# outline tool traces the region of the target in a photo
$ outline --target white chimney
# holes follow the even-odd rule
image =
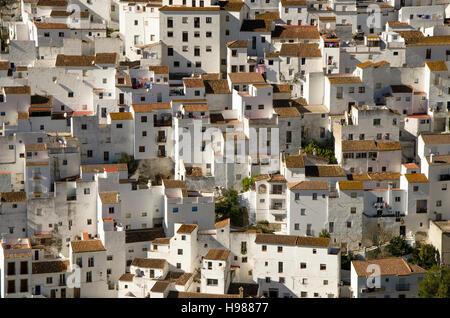
[[[301,147],[299,147],[299,149],[298,153],[301,154],[303,153],[303,148]]]
[[[434,163],[434,155],[432,152],[430,155],[430,163]]]
[[[389,182],[388,185],[388,190],[387,203],[389,207],[391,205],[392,197],[392,190],[393,186],[392,182]]]

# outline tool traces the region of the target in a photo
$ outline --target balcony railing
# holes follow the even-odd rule
[[[172,126],[172,121],[171,119],[169,120],[155,120],[154,123],[154,127],[159,127]]]

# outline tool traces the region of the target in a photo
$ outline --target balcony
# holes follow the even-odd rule
[[[361,290],[362,294],[372,294],[376,293],[383,292],[385,291],[385,287],[383,286],[379,288],[366,288]]]
[[[164,119],[156,120],[154,122],[154,127],[171,127],[172,125],[172,119],[170,118],[171,119],[162,120]]]
[[[165,143],[167,141],[167,137],[165,135],[163,136],[157,136],[157,142],[160,143]]]
[[[409,291],[410,289],[410,285],[409,283],[405,283],[403,284],[396,284],[396,291]]]

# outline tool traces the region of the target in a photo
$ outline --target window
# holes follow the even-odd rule
[[[356,212],[356,207],[351,207],[350,212],[352,213],[350,214],[355,214]]]
[[[218,284],[218,280],[216,279],[207,279],[207,285],[210,286],[217,286]]]
[[[347,228],[351,228],[351,221],[348,221],[347,224]]]
[[[278,273],[283,273],[283,262],[278,262]]]
[[[271,282],[271,278],[270,277],[266,277],[265,279],[266,283],[270,283]]]
[[[92,272],[90,271],[88,272],[86,272],[86,282],[88,283],[92,282]]]
[[[312,196],[312,200],[317,200],[317,193],[313,193]]]
[[[320,264],[320,270],[326,270],[326,264]]]
[[[140,153],[145,152],[145,146],[139,146],[139,152],[142,152]]]
[[[436,202],[436,207],[441,207],[442,206],[442,202],[443,201],[439,200],[437,201]]]
[[[282,246],[278,246],[277,248],[277,252],[280,253],[282,253],[283,249],[283,247]]]
[[[426,50],[426,57],[424,58],[428,59],[431,59],[431,50],[432,49],[428,48]]]
[[[306,269],[307,268],[307,264],[303,262],[301,263],[300,264],[300,268],[302,269]]]
[[[7,289],[7,293],[11,294],[16,292],[15,289],[15,281],[13,280],[9,280],[8,283]]]
[[[418,192],[419,188],[418,186],[413,186],[413,192]]]
[[[15,275],[15,264],[14,262],[10,262],[9,264],[8,262],[7,269],[7,274],[8,276],[13,275]]]
[[[94,267],[94,257],[89,257],[88,260],[88,267]]]
[[[20,262],[20,274],[23,275],[27,275],[28,273],[28,263],[27,261],[24,261]]]
[[[178,255],[183,255],[183,249],[178,249],[178,252],[177,250]]]
[[[373,125],[376,126],[381,124],[381,119],[373,119]]]
[[[212,18],[210,17],[206,17],[206,23],[210,24],[211,22],[212,24]]]
[[[74,97],[74,93],[72,92],[68,92],[68,96],[69,98],[73,98]]]
[[[197,206],[193,206],[192,208],[192,212],[197,212],[198,211],[198,207]]]
[[[263,252],[267,251],[267,246],[266,245],[262,245],[262,250]]]
[[[178,212],[178,208],[173,208],[173,213],[177,213]]]
[[[173,47],[168,47],[167,55],[169,56],[173,56]]]
[[[47,285],[48,284],[52,284],[53,282],[53,281],[52,277],[47,277],[46,280]]]

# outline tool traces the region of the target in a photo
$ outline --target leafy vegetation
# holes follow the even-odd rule
[[[244,192],[248,191],[252,189],[254,189],[255,184],[254,177],[256,176],[250,176],[252,177],[247,177],[243,179],[242,183],[243,189]]]
[[[413,252],[413,249],[407,242],[403,237],[399,236],[391,239],[389,243],[386,247],[386,250],[393,256],[399,257],[402,256],[410,254]]]
[[[419,246],[418,246],[414,249],[412,257],[411,262],[418,265],[423,268],[428,270],[437,265],[440,263],[439,252],[433,245],[429,244],[424,244]]]
[[[261,230],[262,233],[269,234],[273,234],[273,231],[268,228],[269,224],[270,223],[266,220],[261,220],[263,221],[259,221],[256,225],[251,226],[249,229],[257,230]]]
[[[319,233],[319,237],[324,238],[330,238],[330,235],[326,229],[321,229],[323,230]]]
[[[315,149],[317,151],[317,155],[328,159],[330,164],[336,164],[337,162],[334,152],[334,143],[333,139],[329,139],[323,144],[321,144],[315,141],[314,140],[307,144],[303,149],[306,153],[313,154]]]
[[[117,160],[117,163],[126,163],[128,168],[128,174],[131,175],[136,171],[138,166],[138,162],[136,161],[132,155],[128,155],[128,154],[124,152],[120,155],[122,156]]]
[[[230,218],[231,224],[237,226],[243,226],[245,222],[244,221],[246,214],[245,209],[239,206],[238,197],[238,192],[232,189],[226,190],[226,195],[223,199],[218,202],[216,202],[215,206],[216,222],[229,218]]]
[[[349,253],[341,255],[341,269],[346,270],[350,270],[351,268],[351,261],[356,259],[355,255],[351,252],[349,252]]]
[[[450,298],[450,268],[441,267],[433,266],[427,273],[424,278],[419,284],[419,289],[418,296],[421,298]]]

